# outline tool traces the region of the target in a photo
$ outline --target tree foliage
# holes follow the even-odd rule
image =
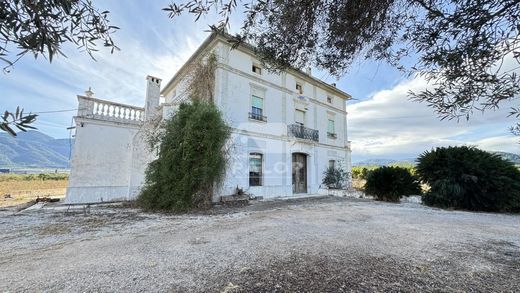
[[[441,119],[469,118],[475,110],[482,111],[499,107],[503,101],[510,100],[520,93],[520,79],[516,73],[520,54],[520,0],[514,0],[357,0],[283,0],[231,1],[216,0],[212,1],[189,0],[181,3],[173,3],[164,9],[173,17],[186,13],[194,15],[196,19],[215,10],[222,17],[214,29],[223,30],[228,24],[230,15],[237,10],[243,10],[246,14],[240,33],[233,38],[235,45],[245,40],[255,45],[258,52],[274,70],[290,66],[300,68],[313,65],[338,76],[346,72],[356,58],[361,57],[387,61],[409,74],[419,74],[429,81],[430,89],[410,94],[414,100],[426,103],[434,109]],[[404,66],[406,57],[418,57],[417,63],[412,66]],[[513,67],[502,68],[505,63],[511,63]],[[520,114],[515,107],[512,115]]]
[[[68,42],[87,52],[91,57],[96,48],[96,44],[98,40],[102,41],[104,46],[111,48],[112,53],[117,48],[110,35],[119,28],[109,24],[109,11],[99,11],[95,8],[90,0],[40,0],[36,1],[22,0],[0,1],[0,58],[6,65],[4,70],[12,66],[15,62],[28,53],[32,53],[35,58],[39,55],[43,55],[51,62],[56,54],[64,55],[62,51],[62,45]],[[15,52],[16,57],[10,58],[8,53]]]
[[[12,136],[16,136],[17,135],[13,127],[13,126],[21,131],[25,132],[29,129],[37,129],[29,124],[33,123],[38,115],[30,113],[28,114],[24,114],[24,109],[17,108],[14,113],[7,111],[5,111],[1,118],[3,119],[0,122],[0,131],[4,131],[8,133]]]
[[[366,179],[365,190],[367,194],[372,195],[378,200],[394,202],[398,202],[402,196],[417,195],[421,194],[421,189],[418,178],[411,174],[409,170],[405,168],[384,166],[379,168],[369,171]]]
[[[324,171],[323,175],[322,184],[323,184],[329,188],[337,189],[341,189],[345,188],[348,180],[348,174],[340,165],[338,166],[330,166]]]
[[[224,175],[226,164],[226,151],[224,147],[229,136],[229,129],[223,119],[221,114],[214,104],[210,102],[196,100],[189,104],[185,103],[181,104],[179,109],[173,117],[166,121],[160,142],[158,158],[149,164],[146,173],[146,180],[142,191],[137,200],[144,209],[174,211],[182,211],[192,208],[206,206],[210,203],[213,189],[221,180]]]
[[[457,147],[438,148],[424,153],[418,158],[416,170],[421,179],[430,186],[430,190],[423,196],[423,202],[428,205],[445,208],[468,209],[466,210],[504,212],[502,211],[520,212],[520,172],[512,162],[503,159],[497,154],[490,153],[471,147]]]

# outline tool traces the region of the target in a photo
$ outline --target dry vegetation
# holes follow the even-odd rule
[[[68,183],[68,174],[31,174],[27,175],[13,174],[0,174],[0,207],[12,206],[26,203],[40,197],[64,197]]]
[[[364,179],[357,178],[353,178],[352,181],[353,187],[357,190],[364,191],[366,180]]]

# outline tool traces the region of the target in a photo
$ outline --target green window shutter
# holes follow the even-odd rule
[[[259,109],[263,109],[263,99],[259,97],[255,96],[252,96],[252,107],[259,108]]]
[[[329,119],[328,122],[328,132],[331,133],[335,133],[335,129],[334,120]]]

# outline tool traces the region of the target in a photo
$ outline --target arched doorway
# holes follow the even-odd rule
[[[293,193],[307,193],[307,155],[303,153],[292,153],[292,179]]]

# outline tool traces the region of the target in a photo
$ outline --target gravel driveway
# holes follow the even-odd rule
[[[520,291],[520,216],[438,210],[411,203],[393,204],[362,200],[326,197],[320,198],[261,201],[242,208],[218,208],[208,214],[193,214],[180,216],[148,214],[133,209],[110,207],[93,207],[88,215],[49,209],[17,214],[8,209],[0,210],[0,291],[97,292],[286,292],[423,291]]]

